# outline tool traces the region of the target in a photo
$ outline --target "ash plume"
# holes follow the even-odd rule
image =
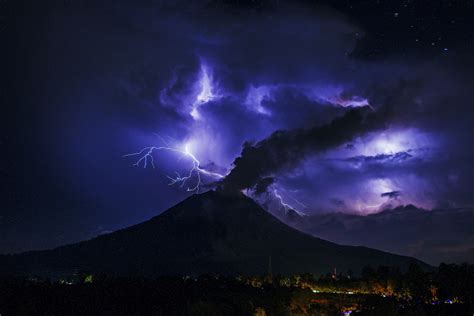
[[[343,115],[336,118],[326,125],[316,126],[309,129],[298,129],[274,132],[271,136],[255,144],[244,143],[241,155],[234,160],[234,167],[231,171],[221,182],[221,187],[225,190],[240,190],[254,187],[266,178],[281,170],[293,167],[307,155],[324,151],[343,144],[362,134],[385,128],[391,111],[389,107],[383,108],[376,112],[368,106],[349,110]]]

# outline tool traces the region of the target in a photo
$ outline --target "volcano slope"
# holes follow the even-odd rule
[[[288,226],[267,212],[251,199],[240,193],[230,194],[217,191],[209,191],[205,193],[193,195],[159,215],[145,222],[89,240],[49,250],[28,252],[22,254],[2,256],[0,260],[0,273],[5,274],[46,276],[51,277],[76,274],[82,271],[115,275],[134,276],[197,275],[208,273],[227,275],[248,274],[263,274],[267,272],[269,259],[271,256],[273,272],[279,274],[306,273],[325,274],[335,268],[342,272],[350,270],[357,272],[367,265],[376,266],[398,266],[403,271],[413,262],[425,268],[429,266],[413,258],[388,253],[364,247],[346,246],[336,244],[308,235]]]

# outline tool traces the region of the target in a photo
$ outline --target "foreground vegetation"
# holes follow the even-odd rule
[[[407,272],[402,274],[396,269],[385,267],[365,268],[358,278],[349,273],[341,274],[332,273],[318,278],[309,274],[296,275],[287,277],[270,275],[259,277],[252,276],[226,277],[205,275],[197,278],[185,277],[165,277],[156,279],[116,278],[81,273],[70,279],[61,279],[53,281],[34,279],[4,278],[0,281],[0,315],[212,315],[472,315],[474,304],[474,265],[448,265],[442,264],[435,272],[425,272],[416,266],[411,266]]]

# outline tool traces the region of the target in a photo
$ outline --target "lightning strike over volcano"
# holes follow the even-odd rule
[[[186,159],[190,160],[192,165],[183,177],[178,171],[174,171],[175,177],[167,176],[170,181],[168,185],[177,185],[182,188],[185,187],[188,192],[200,193],[199,192],[202,183],[201,174],[216,179],[222,179],[225,175],[203,169],[200,162],[190,150],[188,143],[184,144],[183,149],[169,147],[164,139],[160,137],[160,138],[167,146],[156,146],[146,147],[137,152],[123,155],[123,157],[138,157],[138,160],[133,165],[136,167],[140,167],[147,168],[148,164],[155,168],[155,164],[154,151],[170,151],[177,154]],[[188,184],[194,180],[194,184]]]

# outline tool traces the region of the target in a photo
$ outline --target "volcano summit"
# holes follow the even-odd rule
[[[159,215],[143,223],[89,240],[51,250],[29,252],[1,257],[3,273],[23,275],[56,276],[70,275],[83,271],[116,275],[137,276],[181,275],[197,275],[207,273],[213,273],[226,275],[249,274],[266,274],[269,257],[272,257],[273,273],[284,274],[303,272],[319,274],[327,273],[336,267],[340,271],[359,271],[366,265],[399,266],[402,270],[412,263],[425,264],[413,258],[396,255],[364,247],[344,246],[313,237],[289,227],[268,213],[251,199],[239,193],[232,195],[218,191],[209,191],[205,193],[193,195]]]

